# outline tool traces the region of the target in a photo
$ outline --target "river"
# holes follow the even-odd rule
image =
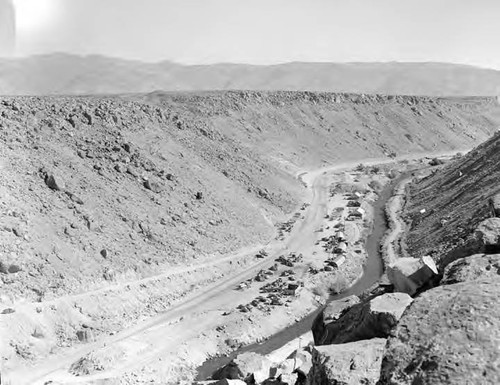
[[[388,228],[385,213],[385,207],[387,202],[393,194],[395,186],[406,176],[402,175],[394,180],[383,189],[376,200],[373,205],[374,212],[372,232],[368,236],[365,243],[366,252],[368,256],[365,263],[362,276],[350,287],[340,294],[333,295],[329,298],[329,302],[337,300],[353,295],[358,295],[364,292],[373,286],[379,280],[383,273],[384,269],[381,257],[380,247],[382,239]],[[315,318],[321,311],[322,306],[298,322],[282,330],[260,343],[256,343],[245,346],[233,352],[228,356],[217,357],[209,359],[202,365],[198,369],[197,380],[204,380],[209,379],[214,372],[219,368],[225,365],[238,355],[247,352],[253,352],[266,355],[280,348],[291,341],[311,330],[312,324]]]

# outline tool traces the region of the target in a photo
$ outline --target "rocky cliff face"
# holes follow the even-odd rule
[[[308,375],[309,384],[322,385],[332,384],[337,385],[356,385],[360,384],[375,385],[380,375],[380,371],[382,356],[386,343],[386,339],[377,338],[337,345],[332,345],[320,346],[313,349],[313,366]]]
[[[497,384],[500,380],[500,369],[498,365],[500,330],[500,302],[498,294],[500,289],[500,278],[487,279],[442,286],[428,291],[419,296],[405,313],[387,344],[382,366],[380,384],[457,384]]]
[[[382,365],[380,384],[496,384],[500,382],[499,350],[498,346],[500,325],[499,303],[500,275],[499,250],[500,230],[498,214],[498,193],[500,188],[497,182],[500,138],[498,134],[465,156],[451,162],[424,179],[411,185],[408,211],[412,224],[408,237],[408,252],[415,256],[430,254],[437,261],[442,275],[440,286],[420,294],[407,309],[388,341]]]
[[[480,278],[500,278],[500,254],[492,254],[488,255],[484,254],[477,254],[464,258],[460,259],[448,265],[445,269],[443,279],[441,280],[441,284],[448,285],[457,283],[473,281]]]
[[[341,301],[344,308],[339,316],[332,317],[325,317],[325,311],[331,312],[332,307],[331,303],[318,317],[318,319],[326,319],[325,325],[316,330],[314,326],[321,326],[317,319],[313,325],[313,333],[316,345],[344,344],[344,343],[375,338],[384,338],[388,336],[391,330],[397,323],[406,308],[412,301],[411,297],[404,293],[389,293],[377,297],[364,303],[357,304],[352,301]]]
[[[411,221],[411,228],[407,237],[407,250],[415,259],[400,259],[399,264],[410,262],[417,264],[422,256],[430,254],[437,263],[440,274],[434,278],[434,283],[440,286],[425,285],[418,290],[413,290],[414,299],[404,312],[396,327],[392,330],[385,346],[378,384],[402,385],[407,384],[500,384],[500,368],[498,364],[500,333],[499,295],[500,289],[500,257],[497,253],[500,246],[500,200],[498,178],[499,150],[500,138],[498,134],[466,155],[438,168],[429,176],[411,185],[406,217]],[[336,353],[332,352],[325,358],[315,361],[318,366],[312,369],[317,372],[329,370],[333,372],[329,378],[335,378],[346,371],[327,364]],[[339,335],[348,334],[352,328],[351,324],[342,326],[335,332]],[[328,383],[317,375],[315,384]],[[331,324],[340,326],[341,316]],[[349,344],[331,346],[341,349]],[[405,291],[405,287],[399,288],[395,285],[394,289]],[[410,269],[405,275],[414,275]]]
[[[497,218],[488,219],[497,215],[492,201],[500,191],[500,186],[497,182],[498,178],[498,165],[500,161],[500,137],[498,134],[461,158],[449,163],[432,175],[412,185],[410,189],[407,207],[407,217],[411,224],[411,228],[407,238],[408,252],[413,256],[431,255],[442,269],[455,259],[486,251],[495,251]]]

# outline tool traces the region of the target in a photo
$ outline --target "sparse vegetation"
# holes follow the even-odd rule
[[[445,161],[441,159],[437,158],[433,158],[433,160],[432,158],[430,162],[429,160],[429,165],[432,166],[437,166],[445,164]]]
[[[316,283],[312,290],[315,295],[318,295],[325,299],[332,295],[340,293],[346,289],[348,285],[347,279],[344,275],[340,273],[334,274],[328,274],[324,275],[317,279]]]
[[[373,180],[369,183],[369,187],[374,190],[374,191],[378,193],[379,192],[382,190],[384,185],[381,182],[377,180]]]
[[[365,170],[366,166],[363,164],[361,163],[357,165],[355,169],[355,171],[362,172]]]

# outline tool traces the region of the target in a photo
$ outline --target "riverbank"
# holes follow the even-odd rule
[[[393,195],[394,189],[402,179],[397,178],[386,185],[378,194],[378,198],[371,203],[371,231],[367,232],[364,247],[367,257],[360,269],[361,275],[353,280],[352,284],[340,293],[329,297],[328,302],[342,299],[352,295],[360,295],[373,287],[383,274],[383,265],[380,252],[380,244],[388,228],[385,213],[386,204]],[[288,345],[290,349],[289,354],[295,350],[299,338],[310,331],[314,320],[322,310],[321,306],[301,320],[273,335],[264,341],[245,346],[227,355],[214,357],[205,361],[197,370],[197,380],[204,380],[209,379],[214,371],[228,363],[237,356],[241,354],[251,352],[263,355],[268,355],[281,350]]]
[[[388,201],[385,207],[385,215],[388,226],[388,230],[381,243],[381,255],[384,266],[387,266],[396,261],[402,253],[402,248],[400,243],[402,235],[406,228],[406,224],[401,216],[406,200],[406,187],[412,180],[413,176],[404,175],[400,178],[395,188],[392,196]]]

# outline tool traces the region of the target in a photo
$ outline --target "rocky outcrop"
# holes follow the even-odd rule
[[[65,186],[61,179],[56,176],[53,174],[47,174],[45,178],[45,182],[48,187],[53,190],[58,191],[64,190]]]
[[[414,295],[417,291],[438,274],[437,268],[432,258],[428,256],[425,256],[419,259],[410,257],[406,258],[400,258],[388,266],[387,271],[387,276],[394,287],[395,291]]]
[[[261,385],[296,385],[298,380],[298,378],[297,374],[293,373],[291,374],[285,374],[281,375],[276,378],[272,378],[268,379],[261,383]]]
[[[490,207],[492,211],[492,215],[495,217],[500,217],[500,194],[495,194],[494,196],[490,197],[489,201]]]
[[[446,267],[441,283],[445,285],[453,284],[463,282],[467,282],[483,278],[489,278],[500,277],[500,254],[478,254],[457,260]]]
[[[484,252],[500,252],[500,218],[488,218],[480,223],[475,232],[475,236],[479,241],[482,248]]]
[[[407,384],[435,385],[446,384],[500,384],[499,352],[498,343],[500,339],[500,278],[490,278],[443,286],[425,292],[417,298],[405,313],[387,344],[382,364],[380,384],[402,385]]]
[[[309,373],[308,380],[310,385],[339,385],[376,384],[380,375],[380,370],[384,348],[386,343],[386,339],[376,338],[374,339],[360,341],[338,345],[331,345],[315,347],[313,350],[313,367]]]
[[[325,344],[321,341],[326,335],[325,330],[330,323],[337,321],[344,311],[359,303],[360,299],[356,296],[353,295],[345,298],[328,303],[321,313],[314,320],[312,329],[314,341],[316,345],[320,345]]]
[[[212,377],[216,380],[229,379],[236,380],[236,379],[258,383],[261,383],[271,377],[271,369],[272,363],[267,358],[256,353],[243,353],[237,357],[228,364],[217,371]]]
[[[385,338],[396,324],[406,308],[413,301],[409,295],[402,293],[389,293],[377,297],[368,302],[355,305],[347,310],[337,319],[327,324],[322,334],[315,338],[316,345],[340,344],[378,337]]]

